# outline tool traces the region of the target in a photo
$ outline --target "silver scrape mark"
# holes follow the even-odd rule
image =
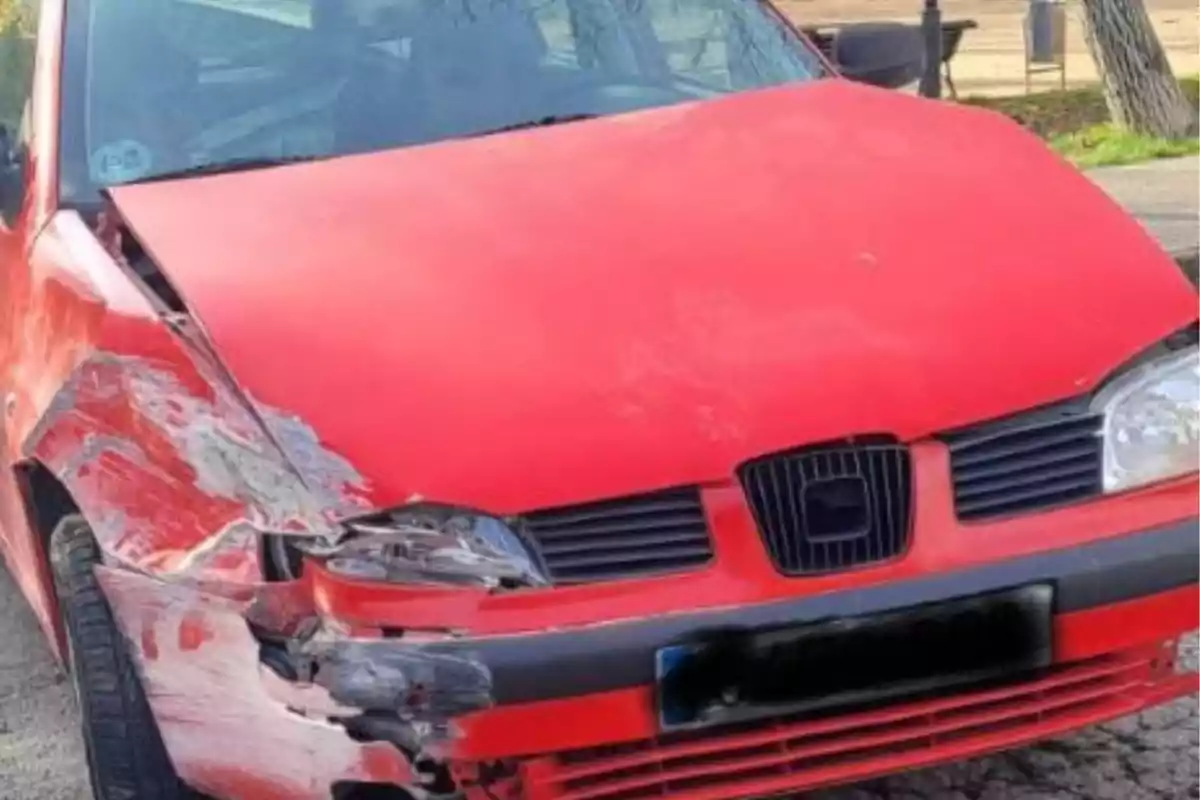
[[[255,517],[249,522],[262,530],[291,531],[298,527],[309,533],[335,533],[323,514],[331,510],[337,512],[355,504],[346,495],[364,491],[363,479],[345,460],[322,449],[315,433],[301,422],[272,411],[272,419],[288,419],[287,432],[293,445],[303,440],[305,446],[294,449],[304,457],[304,463],[290,465],[310,477],[309,486],[289,465],[247,410],[221,387],[214,387],[213,401],[190,394],[174,375],[135,359],[126,361],[128,389],[140,411],[169,437],[196,473],[196,487],[205,493],[245,503]]]
[[[348,514],[364,510],[365,504],[348,500],[347,490],[365,490],[364,479],[350,462],[322,445],[314,429],[297,417],[252,401],[265,424],[288,460],[300,473],[316,502],[324,508],[343,514]]]
[[[362,477],[342,458],[321,447],[317,434],[294,417],[269,409],[270,418],[282,421],[292,451],[303,456],[299,467],[291,463],[255,413],[231,385],[193,361],[205,383],[191,386],[186,365],[98,352],[81,364],[51,401],[23,446],[28,456],[39,456],[82,501],[109,561],[160,571],[197,567],[217,558],[223,569],[236,569],[225,556],[242,551],[254,559],[251,531],[334,538],[342,531],[332,520],[364,511],[368,489]],[[234,502],[221,519],[194,514],[171,521],[166,534],[162,516],[115,505],[82,484],[101,480],[85,473],[94,467],[103,469],[113,456],[125,465],[109,477],[127,482],[152,475],[166,496],[186,486],[210,498]],[[77,443],[55,442],[51,433],[65,424],[86,432]]]
[[[226,553],[235,550],[251,553],[258,547],[258,531],[245,522],[235,522],[226,526],[200,544],[193,547],[179,562],[175,569],[182,572],[194,571],[204,566],[215,554]]]

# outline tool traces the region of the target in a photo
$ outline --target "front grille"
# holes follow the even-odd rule
[[[523,517],[523,529],[536,545],[553,581],[557,583],[582,583],[633,577],[694,568],[708,562],[712,556],[712,547],[706,520],[697,488],[686,488],[608,501],[535,512]]]
[[[808,574],[845,569],[891,558],[905,551],[909,539],[911,505],[911,466],[907,448],[890,441],[826,445],[763,458],[741,467],[740,477],[756,521],[771,557],[779,570],[788,575]],[[821,501],[820,493],[843,495],[836,509],[828,509],[839,501]]]
[[[1134,712],[1181,682],[1161,656],[1167,651],[1157,645],[1127,652],[1113,653],[1053,668],[1004,685],[828,717],[780,717],[690,732],[663,734],[651,739],[559,753],[528,763],[524,769],[530,800],[646,800],[668,798],[683,800],[722,800],[733,797],[761,797],[794,793],[1019,745]]]
[[[1092,498],[1102,493],[1103,445],[1101,435],[1102,417],[1091,412],[1085,401],[1072,401],[943,436],[950,449],[956,509],[960,520],[973,521],[1040,510]]]

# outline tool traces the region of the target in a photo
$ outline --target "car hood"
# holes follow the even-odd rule
[[[261,171],[118,188],[112,198],[129,227],[179,291],[252,402],[295,413],[364,475],[381,507],[418,497],[507,513],[664,487],[727,480],[743,460],[772,451],[853,435],[879,433],[910,440],[1086,392],[1126,358],[1195,318],[1195,295],[1154,242],[1105,195],[1025,133],[994,115],[829,80],[574,124]]]

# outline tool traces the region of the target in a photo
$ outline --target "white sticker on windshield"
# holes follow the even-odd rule
[[[152,154],[148,147],[134,140],[122,140],[102,146],[92,153],[89,166],[91,177],[95,182],[106,185],[117,184],[134,180],[144,177],[150,173],[152,166]]]

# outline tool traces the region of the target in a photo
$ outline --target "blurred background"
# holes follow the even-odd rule
[[[1029,0],[939,0],[944,21],[975,20],[979,27],[966,32],[952,63],[953,76],[960,96],[979,95],[1007,95],[1024,93],[1024,21],[1030,5]],[[891,20],[919,23],[923,0],[779,0],[778,4],[798,25],[823,27],[856,22]],[[1200,73],[1200,5],[1194,0],[1144,0],[1152,21],[1177,76],[1194,76]],[[1080,2],[1073,0],[1066,4],[1066,44],[1067,82],[1069,87],[1084,87],[1098,82],[1098,73],[1084,41]],[[1054,89],[1059,87],[1058,75],[1047,73],[1034,79],[1034,89]]]

